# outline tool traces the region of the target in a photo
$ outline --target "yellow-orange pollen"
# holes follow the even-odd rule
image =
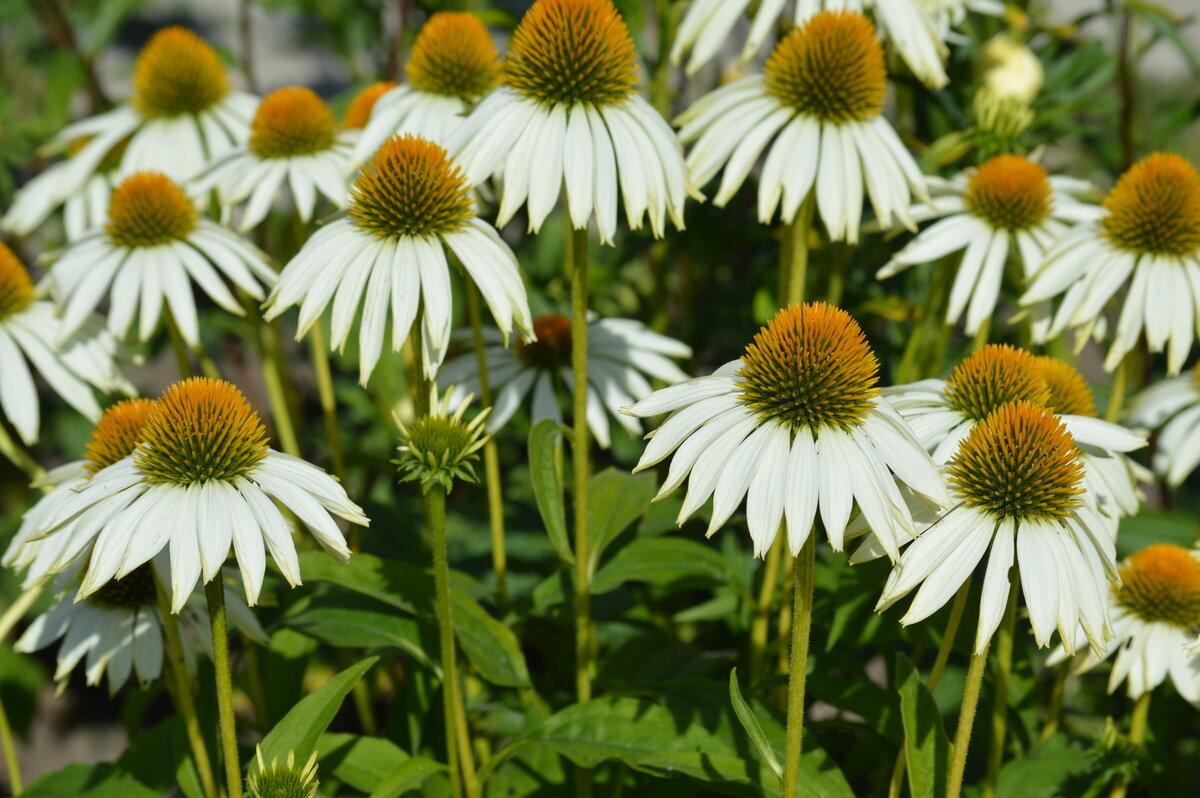
[[[438,12],[431,16],[417,35],[405,71],[409,84],[419,90],[459,98],[467,102],[474,102],[491,91],[500,82],[501,70],[499,54],[486,28],[478,18],[471,14],[460,12]]]
[[[857,322],[844,310],[822,303],[811,303],[783,308],[757,334],[741,359],[741,370],[736,380],[741,391],[741,402],[764,420],[776,421],[795,429],[805,427],[815,432],[825,427],[848,430],[862,423],[872,408],[873,399],[878,395],[878,362]]]
[[[1034,361],[1038,371],[1044,380],[1048,391],[1046,406],[1052,412],[1060,415],[1067,414],[1094,417],[1098,415],[1092,390],[1083,375],[1071,365],[1054,357],[1044,356],[1037,356]]]
[[[966,358],[957,366],[946,381],[946,393],[950,406],[979,422],[1006,403],[1025,401],[1043,405],[1049,400],[1049,391],[1032,355],[1025,350],[1005,344],[993,344],[982,348]]]
[[[571,366],[572,334],[570,317],[560,314],[544,314],[533,319],[533,329],[537,339],[531,342],[518,341],[515,350],[516,358],[529,367],[545,370],[556,370]]]
[[[853,11],[825,11],[817,14],[782,38],[769,58],[764,69],[766,91],[785,104],[823,121],[842,123],[866,120],[881,114],[886,90],[886,71],[882,46],[871,23],[862,15]]]
[[[25,309],[34,299],[34,287],[30,275],[16,254],[4,244],[0,242],[0,320]]]
[[[381,146],[362,169],[350,191],[349,215],[356,226],[381,238],[408,236],[427,237],[449,232],[462,227],[474,216],[468,185],[460,169],[454,165],[443,148],[420,137],[405,135],[391,138]]]
[[[335,140],[336,125],[333,112],[323,100],[309,89],[301,87],[287,87],[273,92],[265,97],[260,103],[252,123],[248,149],[260,159],[285,158],[311,154],[331,148]]]
[[[184,238],[195,229],[199,215],[193,204],[181,187],[165,175],[155,172],[137,172],[125,179],[113,192],[109,204],[106,231],[115,244],[126,248],[151,247]]]
[[[132,104],[145,118],[169,117],[203,112],[224,98],[230,91],[230,82],[223,64],[213,48],[191,31],[178,27],[170,27],[157,32],[143,48],[137,59],[133,80]]]
[[[969,212],[985,220],[993,227],[1014,231],[1031,229],[1041,224],[1049,215],[1052,209],[1052,194],[1047,172],[1042,166],[1020,156],[1006,154],[994,157],[981,165],[969,181],[964,196],[965,206]]]
[[[141,433],[147,417],[155,405],[152,399],[136,398],[119,402],[106,410],[93,430],[84,454],[85,468],[93,474],[131,455],[141,439]]]
[[[1115,592],[1117,601],[1145,621],[1168,623],[1194,630],[1200,623],[1200,562],[1193,551],[1172,544],[1155,544],[1139,550],[1126,559],[1119,569],[1122,584]]]
[[[1041,406],[1027,401],[1002,406],[978,424],[962,442],[947,469],[948,483],[963,496],[963,503],[997,518],[1019,521],[1064,519],[1080,504],[1084,466],[1078,461],[1076,444],[1063,423]]]
[[[637,53],[632,39],[619,12],[610,0],[538,0],[525,15],[513,35],[504,67],[505,84],[527,97],[546,105],[563,104],[609,105],[625,101],[634,92],[637,76]]]
[[[379,98],[392,89],[396,87],[396,83],[389,81],[380,81],[369,85],[358,92],[346,108],[342,124],[345,129],[360,129],[365,127]]]
[[[135,464],[148,481],[188,485],[210,481],[230,481],[247,474],[267,455],[268,447],[266,431],[259,417],[239,390],[228,382],[206,378],[193,378],[172,384],[157,400],[142,429],[142,438],[134,453]]]
[[[1119,248],[1139,254],[1152,254],[1182,256],[1200,252],[1200,175],[1187,159],[1173,153],[1154,153],[1136,163],[1120,178],[1103,203],[1106,213],[1101,222],[1101,229],[1110,242]]]
[[[146,562],[120,579],[114,579],[87,597],[85,601],[97,607],[114,610],[134,610],[155,605],[157,601],[155,578],[152,566]]]

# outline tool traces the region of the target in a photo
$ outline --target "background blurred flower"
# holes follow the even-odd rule
[[[1153,463],[1155,470],[1173,487],[1179,487],[1200,463],[1200,370],[1194,369],[1177,377],[1164,379],[1150,386],[1136,398],[1129,411],[1129,424],[1158,431]]]

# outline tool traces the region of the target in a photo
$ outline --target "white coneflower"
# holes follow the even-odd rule
[[[443,145],[474,103],[492,91],[500,81],[501,67],[499,54],[485,26],[474,14],[459,12],[438,12],[431,15],[417,34],[405,70],[406,83],[392,86],[374,102],[352,160],[354,165],[362,163],[387,139],[398,134],[414,134]],[[349,113],[346,124],[350,126]]]
[[[982,71],[983,90],[998,98],[1011,99],[1027,105],[1033,101],[1041,90],[1044,80],[1044,70],[1036,54],[1026,45],[1005,34],[999,34],[985,43],[980,52],[980,64]]]
[[[118,145],[102,159],[91,175],[84,178],[72,173],[77,168],[70,158],[52,165],[29,181],[16,192],[8,210],[0,220],[0,229],[17,237],[27,236],[37,228],[59,207],[63,207],[63,226],[68,241],[78,239],[92,229],[103,224],[112,192],[119,179],[118,167],[125,148]],[[76,154],[87,141],[81,140],[70,147],[71,155]]]
[[[400,431],[397,464],[402,475],[402,481],[419,481],[423,487],[439,486],[446,492],[450,491],[455,481],[476,482],[475,467],[479,451],[488,440],[485,424],[490,409],[484,409],[468,422],[463,417],[474,395],[467,394],[454,403],[452,391],[446,391],[439,400],[436,386],[429,386],[429,412],[418,416],[406,425],[396,413],[394,419]]]
[[[332,110],[311,89],[288,86],[263,97],[252,122],[250,138],[246,143],[217,158],[195,181],[195,191],[202,192],[215,188],[222,204],[228,207],[245,203],[237,227],[241,231],[249,230],[264,219],[285,186],[289,186],[293,207],[305,223],[311,219],[319,193],[339,207],[346,203],[345,178],[352,146],[357,134],[349,130],[338,131]]]
[[[1159,430],[1153,464],[1155,470],[1173,487],[1178,487],[1200,464],[1200,369],[1194,369],[1179,376],[1159,381],[1140,394],[1131,406],[1128,418],[1131,425]]]
[[[140,317],[136,339],[143,342],[157,331],[165,302],[186,341],[194,347],[199,345],[199,329],[192,287],[193,281],[224,310],[239,316],[244,315],[243,307],[226,284],[225,279],[258,300],[265,296],[261,284],[272,285],[277,275],[257,248],[227,229],[202,217],[184,190],[167,176],[156,172],[134,172],[113,191],[104,226],[68,245],[56,256],[47,281],[63,308],[62,339],[74,334],[107,294],[111,296],[107,327],[116,337],[125,338],[136,314]]]
[[[966,310],[965,332],[973,336],[995,311],[1010,253],[1016,254],[1026,280],[1040,269],[1046,251],[1067,231],[1067,224],[1096,220],[1102,210],[1098,206],[1079,201],[1074,195],[1087,190],[1090,186],[1075,179],[1048,176],[1042,166],[1018,155],[999,155],[949,181],[930,179],[931,203],[910,208],[907,214],[916,221],[939,220],[918,234],[876,273],[882,280],[917,264],[929,263],[961,251],[962,256],[950,294],[945,323],[955,325]],[[1049,323],[1048,307],[1040,315]]]
[[[931,379],[884,389],[882,394],[894,409],[910,424],[915,435],[939,465],[949,461],[961,443],[976,426],[1001,406],[1018,401],[1030,402],[1045,406],[1051,398],[1044,374],[1033,355],[1024,350],[1004,344],[991,344],[967,356],[945,380]],[[1128,452],[1146,445],[1145,437],[1118,425],[1087,415],[1064,412],[1060,419],[1079,445],[1109,452]]]
[[[295,516],[328,552],[343,562],[351,555],[333,515],[365,527],[370,522],[331,476],[302,460],[270,449],[262,422],[240,392],[228,382],[195,377],[172,385],[155,403],[141,428],[140,440],[132,454],[97,472],[83,487],[63,500],[43,530],[48,533],[69,525],[76,541],[93,542],[89,565],[77,595],[84,599],[115,578],[119,579],[170,546],[172,611],[178,612],[200,578],[206,584],[214,578],[233,547],[250,605],[257,601],[269,551],[289,585],[300,584],[298,557],[283,510]]]
[[[476,218],[467,184],[460,169],[439,145],[407,134],[389,139],[364,167],[351,188],[347,216],[328,224],[313,235],[285,268],[267,302],[266,318],[273,319],[293,305],[301,304],[297,335],[301,338],[333,301],[331,348],[344,346],[362,304],[359,341],[361,383],[366,384],[383,350],[389,311],[391,315],[391,349],[400,350],[420,308],[422,312],[421,351],[425,376],[432,378],[444,357],[452,329],[452,292],[447,250],[453,254],[479,290],[505,336],[515,330],[528,337],[531,317],[515,254],[488,223]]]
[[[987,554],[975,651],[984,652],[1001,619],[1010,593],[1009,571],[1015,560],[1037,645],[1046,646],[1057,627],[1064,645],[1074,651],[1075,630],[1081,626],[1091,646],[1101,651],[1111,634],[1107,613],[1107,582],[1116,578],[1114,545],[1103,521],[1083,500],[1084,467],[1077,457],[1078,447],[1063,422],[1037,404],[1023,401],[1003,405],[979,423],[959,446],[946,471],[954,505],[908,546],[888,579],[877,609],[884,609],[919,587],[901,624],[912,624],[929,617],[951,599]]]
[[[398,84],[393,81],[382,80],[369,84],[356,92],[344,109],[341,125],[344,129],[362,131],[367,125],[376,104],[383,95],[395,88]],[[355,146],[362,141],[361,132]]]
[[[783,37],[769,58],[762,74],[751,75],[706,95],[676,119],[682,142],[694,142],[687,156],[688,171],[696,185],[703,186],[724,167],[724,175],[713,203],[721,207],[735,195],[763,151],[767,151],[758,188],[759,221],[767,224],[779,208],[782,221],[791,223],[810,194],[831,239],[857,242],[865,191],[882,223],[890,225],[893,215],[910,227],[915,226],[908,209],[913,197],[926,200],[925,178],[882,113],[886,82],[883,51],[870,23],[860,13],[824,11]]]
[[[610,447],[610,415],[633,436],[642,434],[642,425],[635,419],[619,411],[652,393],[651,379],[675,384],[688,378],[670,358],[689,358],[692,350],[681,342],[654,332],[635,319],[592,318],[588,325],[588,425],[595,440],[603,448]],[[536,340],[505,348],[500,331],[484,329],[489,386],[494,395],[487,431],[496,432],[514,415],[528,395],[532,394],[532,423],[548,418],[562,420],[558,387],[564,385],[569,392],[574,390],[571,356],[572,333],[570,316],[546,313],[532,320]],[[457,386],[456,399],[466,393],[479,393],[480,387],[477,355],[470,351],[449,362],[438,373],[438,383],[444,387]]]
[[[1097,222],[1081,224],[1061,238],[1048,254],[1020,303],[1027,306],[1064,294],[1044,339],[1054,337],[1068,327],[1079,330],[1085,340],[1103,316],[1105,305],[1128,281],[1128,287],[1104,368],[1112,371],[1135,346],[1144,334],[1150,352],[1167,351],[1168,374],[1178,375],[1193,345],[1200,315],[1200,175],[1188,160],[1172,153],[1155,153],[1134,164],[1118,181],[1103,202],[1104,213]]]
[[[216,51],[196,34],[176,26],[157,31],[138,56],[133,77],[133,93],[129,100],[113,109],[67,126],[46,146],[49,151],[65,150],[80,141],[87,141],[67,163],[71,166],[58,177],[62,181],[57,193],[64,198],[77,192],[115,148],[125,146],[120,162],[121,174],[147,170],[163,172],[177,181],[185,181],[199,172],[208,161],[245,140],[258,98],[232,89],[227,71]]]
[[[1135,699],[1155,689],[1169,677],[1179,694],[1189,702],[1200,705],[1200,658],[1187,651],[1200,631],[1200,553],[1170,544],[1155,544],[1135,552],[1122,563],[1118,571],[1121,582],[1109,591],[1109,609],[1114,637],[1101,655],[1090,652],[1079,657],[1074,668],[1075,672],[1086,672],[1116,652],[1107,690],[1112,694],[1124,681],[1129,697]],[[1046,662],[1052,666],[1069,658],[1066,649],[1058,649]]]
[[[771,546],[782,520],[786,518],[789,549],[796,555],[807,539],[818,510],[832,548],[841,551],[848,518],[856,502],[889,556],[896,557],[900,546],[916,535],[907,506],[897,488],[897,479],[937,504],[946,504],[945,486],[934,465],[902,419],[878,395],[878,363],[857,323],[844,311],[819,302],[783,308],[761,329],[742,357],[703,377],[660,390],[626,410],[641,417],[672,413],[653,434],[636,470],[649,468],[674,453],[660,499],[690,478],[686,499],[677,519],[681,523],[714,496],[709,535],[723,525],[747,494],[747,520],[756,555],[763,556]]]
[[[594,213],[601,241],[611,243],[615,234],[619,187],[629,228],[638,230],[647,216],[653,234],[662,237],[667,215],[682,230],[684,202],[691,188],[685,172],[680,145],[668,124],[636,91],[637,51],[622,18],[610,0],[536,0],[515,30],[504,67],[502,87],[489,94],[450,137],[447,145],[474,186],[496,173],[503,181],[497,225],[504,226],[522,206],[527,206],[530,231],[538,231],[565,187],[566,205],[574,229],[585,229]]]
[[[36,618],[13,646],[16,651],[30,653],[47,647],[60,640],[54,679],[62,684],[80,663],[85,664],[86,684],[97,687],[107,674],[109,695],[114,695],[134,674],[143,688],[161,677],[165,645],[155,583],[155,569],[165,581],[169,581],[167,558],[160,555],[151,563],[143,564],[119,580],[113,580],[82,600],[77,599],[77,590],[69,585],[77,582],[83,561],[61,576],[59,582],[66,587],[52,606]],[[179,614],[184,661],[191,664],[197,651],[212,651],[209,617],[201,595],[194,592]],[[227,591],[229,617],[242,632],[263,645],[267,644],[267,635],[246,605],[236,584]]]
[[[793,21],[800,26],[821,11],[872,11],[881,35],[889,41],[914,74],[930,88],[940,88],[948,82],[942,62],[946,51],[939,38],[937,27],[926,11],[922,0],[795,0]],[[678,64],[689,49],[692,53],[687,66],[688,75],[693,74],[719,51],[743,12],[751,6],[753,0],[695,0],[687,9],[673,44],[671,60]],[[747,61],[760,50],[786,5],[788,0],[766,0],[759,5],[741,55],[741,61]]]
[[[67,332],[52,303],[36,299],[32,279],[18,257],[0,242],[0,374],[0,411],[28,446],[38,441],[41,415],[34,370],[73,408],[92,421],[99,419],[101,412],[94,391],[133,393],[133,387],[124,379],[115,363],[117,344],[97,319],[84,317],[71,333]]]

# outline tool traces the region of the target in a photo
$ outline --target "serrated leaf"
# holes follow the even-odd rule
[[[896,680],[900,697],[901,718],[904,731],[904,748],[909,786],[913,798],[936,798],[945,794],[945,782],[950,752],[950,743],[943,726],[941,715],[933,698],[921,680],[920,675],[910,660],[903,654],[896,654]]]
[[[294,751],[296,762],[305,762],[313,751],[317,741],[339,710],[346,696],[379,657],[370,657],[351,666],[335,676],[327,683],[299,701],[264,738],[260,744],[264,760],[269,763],[276,757],[281,761],[286,760],[289,751]]]
[[[730,673],[729,686],[731,703],[738,719],[754,746],[760,761],[767,765],[777,777],[782,778],[783,770],[763,731],[753,711],[746,703],[741,693],[737,678],[737,671],[735,666]]]
[[[561,560],[569,564],[574,562],[574,555],[571,548],[566,521],[563,484],[560,475],[560,441],[570,431],[560,423],[552,419],[543,419],[531,428],[528,443],[528,452],[531,479],[536,504],[551,542]]]

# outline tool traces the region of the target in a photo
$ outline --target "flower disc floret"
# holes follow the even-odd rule
[[[152,566],[148,563],[135,569],[122,578],[112,580],[86,598],[87,603],[106,609],[124,609],[131,610],[155,605],[157,601],[155,578]]]
[[[192,378],[174,384],[163,393],[148,416],[142,430],[142,439],[133,455],[135,464],[147,481],[188,485],[213,481],[229,481],[247,474],[266,457],[268,450],[267,433],[259,417],[239,390],[228,382],[206,378]]]
[[[826,11],[818,13],[784,37],[769,57],[764,68],[766,91],[783,103],[821,120],[834,123],[859,122],[878,116],[882,111],[886,85],[886,70],[882,46],[871,23],[862,15],[853,11]]]
[[[1002,406],[979,423],[962,442],[947,469],[948,482],[963,498],[963,503],[1002,520],[1062,520],[1082,504],[1084,468],[1077,458],[1076,444],[1063,422],[1039,405],[1029,402],[1017,402]]]
[[[1038,226],[1048,217],[1052,209],[1052,193],[1047,172],[1042,166],[1020,156],[1006,154],[992,158],[981,165],[969,181],[964,196],[964,203],[970,213],[987,221],[992,227],[1013,231],[1028,230]]]
[[[1094,396],[1088,382],[1078,370],[1066,362],[1050,356],[1036,356],[1034,361],[1039,373],[1045,382],[1048,392],[1048,398],[1044,404],[1052,413],[1096,417],[1097,411]]]
[[[260,745],[257,749],[257,769],[249,773],[246,783],[246,798],[316,798],[319,783],[316,778],[318,752],[314,751],[303,768],[295,766],[295,752],[290,750],[285,764],[279,763],[278,758],[273,758],[270,765],[265,765]]]
[[[490,92],[500,82],[501,66],[499,55],[488,31],[479,19],[472,14],[460,12],[440,12],[432,15],[421,29],[416,38],[405,71],[409,84],[418,90],[459,98],[467,102],[474,102]]]
[[[946,382],[947,399],[952,407],[974,420],[981,421],[1001,406],[1013,402],[1031,402],[1044,405],[1049,397],[1049,392],[1033,357],[1028,351],[1004,344],[986,346],[964,359],[950,375]]]
[[[142,430],[147,418],[154,406],[154,399],[136,398],[121,401],[106,410],[97,423],[87,444],[84,456],[85,468],[93,474],[131,455],[141,440]]]
[[[152,247],[184,238],[195,229],[200,217],[195,206],[181,187],[165,175],[157,172],[138,172],[129,176],[114,190],[109,203],[106,231],[116,245],[128,248]]]
[[[312,154],[330,148],[335,141],[336,125],[333,112],[323,100],[310,89],[292,86],[280,89],[266,96],[260,103],[252,123],[248,150],[261,159],[282,158]]]
[[[385,142],[361,170],[350,191],[349,216],[358,227],[382,238],[406,236],[426,237],[444,234],[463,227],[474,215],[468,184],[461,170],[452,162],[443,148],[420,137],[405,135],[394,137]]]
[[[34,299],[34,288],[32,280],[27,270],[16,254],[4,244],[0,242],[0,319],[24,310]]]
[[[438,485],[448,491],[456,480],[475,482],[474,466],[480,451],[487,439],[484,423],[488,414],[486,409],[468,423],[463,417],[472,397],[465,397],[452,414],[448,411],[453,389],[446,391],[441,402],[437,401],[436,389],[431,389],[430,403],[434,410],[407,425],[396,419],[401,435],[397,464],[405,481],[417,480],[424,485]]]
[[[1139,254],[1190,255],[1200,250],[1200,175],[1188,160],[1175,153],[1153,153],[1136,163],[1122,175],[1103,202],[1106,213],[1101,222],[1102,232],[1115,247]]]
[[[1200,562],[1195,553],[1177,545],[1167,544],[1155,544],[1134,552],[1120,567],[1121,586],[1115,590],[1117,602],[1148,622],[1162,622],[1191,629],[1200,624]]]
[[[170,27],[157,32],[143,48],[138,57],[134,71],[132,104],[145,117],[150,118],[197,114],[213,106],[230,92],[231,86],[226,70],[215,50],[195,33],[180,27]]]
[[[342,126],[348,129],[360,129],[366,126],[376,103],[382,95],[396,87],[396,83],[389,81],[378,81],[367,86],[359,91],[347,106],[343,119]]]
[[[865,420],[878,393],[878,361],[869,346],[861,328],[846,311],[823,303],[810,303],[782,308],[759,332],[747,348],[737,377],[741,402],[765,421],[774,421],[796,428],[807,427],[815,432],[823,428],[850,430]]]
[[[533,329],[537,340],[527,342],[520,339],[516,344],[515,355],[526,366],[543,370],[556,370],[570,366],[571,362],[572,338],[571,321],[567,316],[560,314],[544,314],[533,319]]]
[[[620,14],[610,0],[538,0],[525,15],[513,34],[504,68],[504,83],[527,98],[546,104],[581,104],[608,105],[625,101],[635,89],[637,54],[633,41]]]

